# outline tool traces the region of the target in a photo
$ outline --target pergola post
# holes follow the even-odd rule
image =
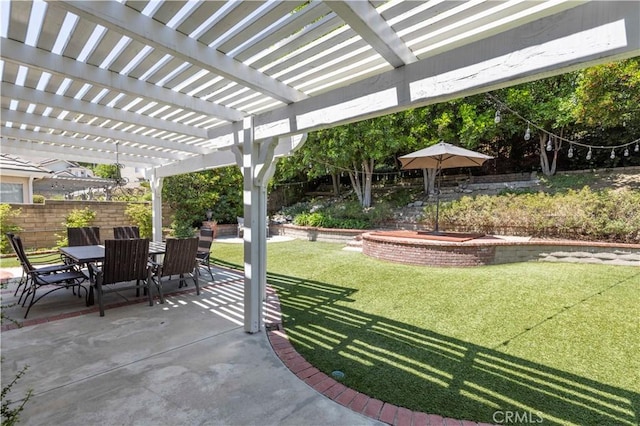
[[[163,180],[164,178],[156,176],[155,169],[149,179],[150,185],[152,192],[152,239],[157,242],[162,241],[162,194]]]
[[[243,120],[243,140],[241,146],[236,146],[234,150],[243,173],[244,233],[243,231],[244,249],[244,327],[246,332],[251,333],[259,332],[263,327],[263,305],[266,295],[266,238],[267,184],[275,169],[274,152],[278,142],[277,138],[261,141],[255,141],[254,136],[253,118],[249,117]]]

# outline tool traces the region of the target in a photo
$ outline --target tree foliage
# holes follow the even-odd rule
[[[239,169],[235,166],[227,167],[173,176],[169,177],[164,180],[162,196],[176,212],[175,221],[186,223],[190,226],[198,226],[206,217],[206,211],[210,209],[213,213],[212,218],[220,223],[234,223],[237,216],[241,216],[243,211],[242,196],[243,180]]]

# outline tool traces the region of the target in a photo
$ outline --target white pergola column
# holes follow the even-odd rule
[[[234,149],[238,158],[242,160],[241,168],[243,173],[244,233],[243,231],[244,247],[244,327],[246,332],[251,333],[259,332],[263,327],[263,303],[266,297],[266,238],[267,184],[275,169],[274,152],[279,140],[274,138],[259,142],[254,139],[253,117],[249,117],[243,120],[243,139],[241,147]]]
[[[149,179],[150,185],[152,192],[152,240],[158,242],[162,241],[162,194],[163,180],[164,178],[156,176],[155,169]]]

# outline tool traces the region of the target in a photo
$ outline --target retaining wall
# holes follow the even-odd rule
[[[447,242],[416,238],[408,238],[377,235],[373,232],[362,234],[363,254],[376,258],[393,262],[414,265],[456,267],[465,267],[534,261],[574,262],[636,266],[640,267],[640,244],[621,244],[575,241],[547,241],[535,240],[527,241],[483,240],[473,240],[466,242]]]

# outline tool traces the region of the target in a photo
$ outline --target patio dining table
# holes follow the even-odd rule
[[[105,249],[104,245],[90,245],[86,246],[80,246],[60,247],[59,250],[62,254],[78,263],[78,264],[83,265],[94,262],[100,262],[104,261],[105,255]],[[149,241],[149,256],[154,257],[166,253],[166,244],[163,242],[157,242]],[[88,302],[91,306],[94,302],[93,297],[93,288],[89,289]]]

